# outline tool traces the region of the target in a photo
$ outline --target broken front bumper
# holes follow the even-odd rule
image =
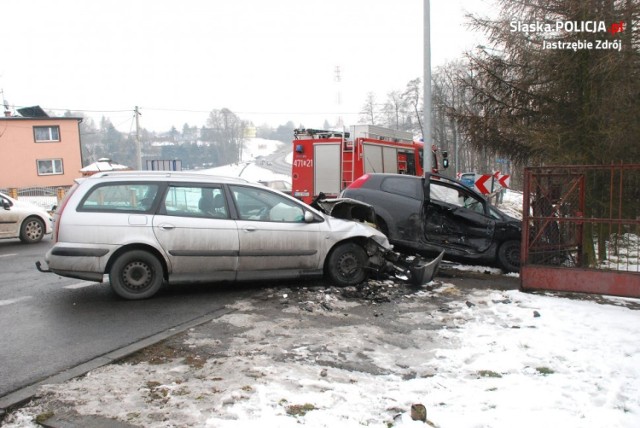
[[[401,280],[409,282],[416,286],[420,286],[433,280],[438,271],[442,259],[444,255],[444,250],[436,258],[429,260],[417,255],[406,255],[386,249],[374,240],[370,240],[371,244],[367,250],[369,257],[370,266],[377,274],[385,274]]]

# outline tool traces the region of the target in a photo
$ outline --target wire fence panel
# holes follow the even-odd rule
[[[525,188],[523,202],[523,241],[521,283],[523,289],[551,289],[571,291],[598,292],[609,294],[640,296],[640,165],[613,165],[609,166],[562,166],[525,168]],[[612,275],[602,275],[608,272]]]

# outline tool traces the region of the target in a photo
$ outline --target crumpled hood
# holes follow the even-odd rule
[[[335,198],[331,199],[317,199],[312,204],[313,207],[333,217],[346,220],[357,220],[363,222],[367,222],[375,224],[375,212],[372,206],[364,202],[348,198]]]
[[[325,219],[331,231],[334,232],[338,240],[359,236],[373,239],[373,240],[386,249],[390,250],[394,247],[389,242],[387,237],[378,230],[373,227],[366,224],[351,220],[345,220],[324,214]]]

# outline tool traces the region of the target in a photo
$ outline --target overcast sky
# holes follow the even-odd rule
[[[341,116],[347,125],[355,124],[368,92],[374,92],[381,103],[391,90],[403,90],[409,80],[423,76],[423,0],[155,0],[151,1],[133,0],[32,0],[3,2],[1,16],[4,41],[0,57],[0,88],[9,104],[19,106],[39,105],[58,114],[66,110],[83,111],[94,117],[107,116],[120,130],[127,131],[134,126],[132,109],[137,105],[141,110],[140,126],[161,132],[175,126],[180,130],[185,123],[202,127],[211,109],[229,108],[244,119],[276,126],[288,120],[307,127],[322,127],[325,118],[332,124]],[[434,68],[460,56],[463,50],[478,43],[478,36],[464,27],[464,11],[480,9],[488,0],[431,0],[432,64]],[[336,67],[340,67],[340,83],[336,82]]]

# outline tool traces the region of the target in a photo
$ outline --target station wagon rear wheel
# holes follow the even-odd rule
[[[360,246],[354,243],[347,243],[337,246],[331,253],[327,261],[326,271],[329,278],[332,282],[339,286],[346,286],[359,284],[367,278],[367,270],[366,270],[368,258],[364,249]]]
[[[42,240],[45,233],[45,227],[44,222],[40,219],[36,217],[28,217],[22,224],[20,230],[20,235],[19,237],[22,242],[29,243],[36,243]]]
[[[163,283],[163,270],[160,261],[153,255],[147,251],[139,250],[133,250],[120,255],[113,264],[109,272],[110,283],[114,292],[121,297],[130,300],[146,299],[152,296],[159,291]]]

